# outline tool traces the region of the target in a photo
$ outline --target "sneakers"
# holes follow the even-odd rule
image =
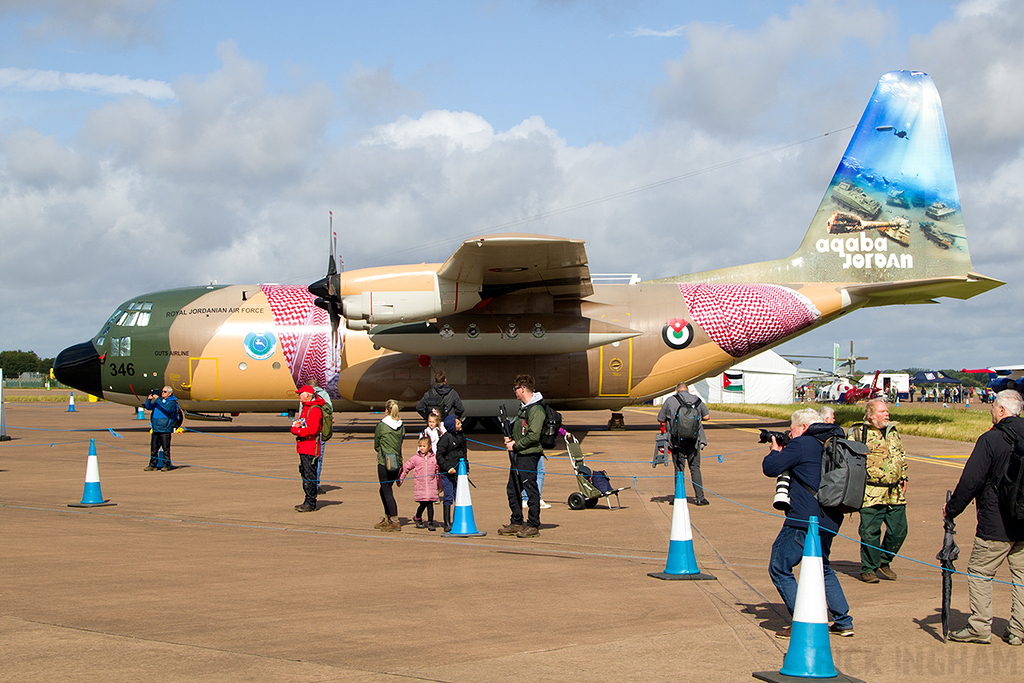
[[[173,466],[168,465],[161,468],[161,471],[168,472],[173,470],[174,468]]]
[[[426,528],[430,531],[435,531],[438,527],[437,523],[433,521],[431,521],[427,523],[427,527]]]
[[[397,518],[392,518],[389,524],[381,528],[381,531],[388,532],[394,532],[401,531],[401,525]]]
[[[891,569],[889,565],[881,565],[876,573],[881,575],[888,580],[894,581],[898,578],[896,573]]]
[[[852,626],[847,628],[840,627],[834,623],[829,626],[829,633],[841,637],[854,637],[854,632]]]
[[[526,538],[539,536],[539,530],[537,527],[529,526],[525,526],[515,535],[519,538]]]
[[[414,517],[414,524],[415,528],[421,529],[426,528],[426,525],[420,517]]]
[[[971,631],[968,626],[960,630],[948,633],[948,639],[957,642],[983,644],[990,644],[991,636],[982,636]]]
[[[497,534],[507,536],[516,535],[521,532],[523,528],[522,524],[510,524],[500,527]]]
[[[315,511],[315,506],[311,506],[305,503],[295,506],[295,511],[303,513]]]
[[[872,572],[862,572],[860,575],[860,579],[862,582],[874,584],[880,582],[880,579]]]
[[[1011,633],[1007,630],[1002,637],[1002,640],[1011,646],[1021,646],[1023,641],[1021,637]]]
[[[780,639],[787,640],[791,638],[792,627],[790,626],[775,632],[775,638]]]
[[[547,509],[551,507],[551,505],[546,502],[542,499],[541,498],[539,505],[541,509]]]
[[[695,506],[704,506],[709,505],[709,501],[705,498],[701,498],[703,499],[697,500],[694,503]]]
[[[146,466],[148,467],[144,468],[144,471],[156,471],[158,468],[154,466]]]
[[[374,525],[374,529],[382,529],[390,524],[390,520],[385,516],[381,521]]]

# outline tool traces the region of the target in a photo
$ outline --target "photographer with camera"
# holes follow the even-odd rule
[[[842,514],[831,509],[823,509],[814,495],[820,486],[823,442],[832,436],[845,437],[842,428],[836,425],[823,423],[820,414],[812,409],[801,409],[792,414],[788,441],[783,448],[775,434],[771,436],[771,450],[762,463],[763,474],[775,478],[787,471],[791,474],[792,484],[789,488],[790,504],[783,527],[773,543],[769,568],[770,576],[791,615],[795,608],[797,585],[792,568],[801,562],[809,518],[814,515],[819,519],[826,599],[829,613],[833,620],[828,632],[840,636],[849,637],[854,635],[848,604],[837,576],[830,566],[829,558],[832,541],[842,522]],[[791,626],[775,633],[777,638],[790,638]]]
[[[161,391],[151,390],[145,403],[145,409],[151,411],[151,456],[149,464],[144,471],[153,471],[160,469],[166,472],[174,469],[171,462],[170,451],[171,436],[174,431],[181,423],[181,415],[180,408],[170,386],[164,386]],[[162,468],[158,468],[158,453],[162,448],[164,456]]]

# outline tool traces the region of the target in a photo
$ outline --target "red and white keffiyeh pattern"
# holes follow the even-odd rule
[[[810,325],[821,316],[811,300],[792,289],[778,285],[680,284],[679,288],[688,307],[690,318],[698,324],[718,346],[735,358],[742,357]]]
[[[310,383],[315,380],[318,386],[331,390],[337,381],[340,351],[337,355],[330,353],[330,329],[328,313],[313,303],[315,297],[303,286],[260,285],[268,299],[289,369],[297,386]]]

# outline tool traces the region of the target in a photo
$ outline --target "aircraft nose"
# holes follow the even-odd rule
[[[60,352],[55,358],[53,366],[54,377],[63,384],[98,397],[102,398],[101,369],[102,365],[98,353],[91,342],[85,342],[68,347]]]

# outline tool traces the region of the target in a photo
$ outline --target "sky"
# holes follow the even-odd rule
[[[585,240],[592,273],[636,273],[650,279],[788,256],[798,247],[880,75],[907,68],[930,73],[942,98],[974,270],[1008,284],[971,300],[858,311],[779,347],[782,354],[830,355],[834,341],[867,357],[857,368],[954,368],[1023,363],[1024,316],[1019,315],[1024,187],[1024,4],[1005,0],[878,2],[851,0],[696,2],[594,0],[405,2],[94,0],[0,0],[0,349],[32,350],[45,358],[92,337],[119,303],[149,291],[208,283],[309,283],[322,275],[328,258],[328,212],[332,212],[345,268],[444,261],[464,239],[496,232],[532,232]]]

